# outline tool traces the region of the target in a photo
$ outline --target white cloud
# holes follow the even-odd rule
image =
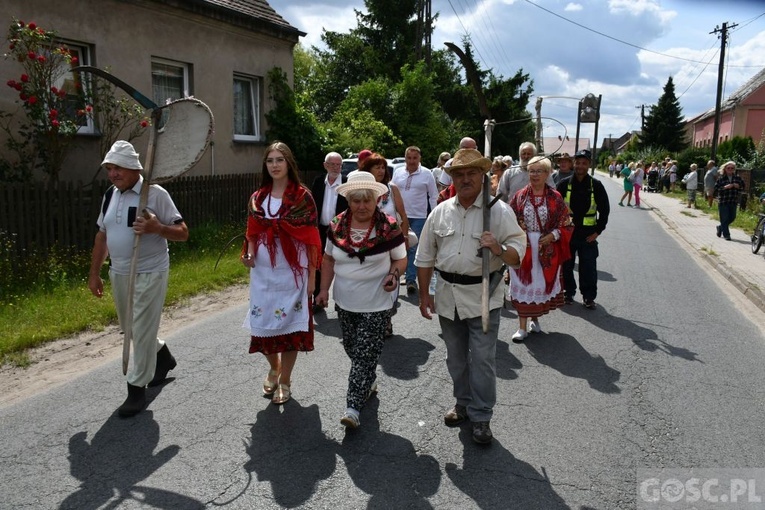
[[[673,77],[684,114],[689,118],[714,106],[719,40],[710,32],[725,19],[743,25],[733,32],[728,50],[725,92],[730,94],[760,70],[756,67],[733,67],[765,65],[765,31],[757,30],[757,22],[747,26],[745,22],[761,14],[761,6],[754,2],[666,0],[535,0],[531,3],[519,0],[477,0],[473,2],[433,0],[433,14],[440,13],[432,41],[434,49],[442,49],[444,40],[460,44],[465,33],[469,33],[482,66],[506,77],[514,75],[520,68],[534,80],[534,94],[579,97],[590,92],[603,95],[599,138],[610,133],[616,136],[640,127],[640,113],[636,106],[653,104],[657,101],[669,76]],[[271,3],[289,22],[309,34],[302,40],[303,46],[320,45],[321,28],[345,33],[357,24],[354,8],[364,11],[364,0],[291,0],[283,7]],[[575,130],[575,100],[544,100],[543,114],[559,118],[568,125],[569,132]],[[686,60],[709,62],[706,66]],[[578,26],[560,18],[566,18],[585,27]],[[557,16],[544,11],[540,7],[553,11]],[[535,108],[532,100],[528,110]]]

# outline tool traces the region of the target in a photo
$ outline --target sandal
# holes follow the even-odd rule
[[[291,396],[291,392],[290,385],[284,384],[278,384],[278,387],[272,399],[272,403],[276,405],[280,405],[285,403],[290,400]]]
[[[269,372],[263,383],[263,391],[264,395],[269,396],[273,395],[277,389],[278,383],[278,371],[274,370],[269,370]]]

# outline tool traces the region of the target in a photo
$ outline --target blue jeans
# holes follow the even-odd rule
[[[470,420],[474,422],[491,420],[496,399],[496,347],[500,317],[500,308],[490,310],[489,331],[483,334],[481,317],[466,319],[460,319],[455,311],[455,320],[438,315],[447,352],[447,367],[453,382],[453,393],[457,404],[465,406]]]
[[[727,239],[731,238],[729,226],[736,218],[738,202],[733,202],[729,203],[718,204],[718,209],[720,221],[720,227],[723,237]]]
[[[565,293],[566,297],[572,298],[576,295],[577,285],[574,275],[574,265],[578,253],[579,259],[578,267],[579,279],[579,286],[583,299],[594,301],[597,296],[597,258],[599,254],[598,245],[597,241],[591,242],[587,242],[585,237],[578,237],[572,237],[570,244],[571,258],[562,265]]]
[[[417,246],[413,247],[410,247],[407,253],[407,265],[405,275],[405,280],[407,284],[411,282],[416,282],[416,277],[417,269],[414,263]],[[426,220],[425,218],[408,218],[410,229],[416,233],[419,239]]]

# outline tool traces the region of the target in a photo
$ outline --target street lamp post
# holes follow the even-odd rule
[[[580,128],[580,124],[585,123],[595,123],[593,147],[592,150],[591,169],[591,173],[594,174],[594,169],[597,159],[597,146],[598,128],[600,113],[600,107],[602,95],[595,96],[594,94],[590,93],[580,100],[578,113],[575,151],[578,152],[578,144]]]

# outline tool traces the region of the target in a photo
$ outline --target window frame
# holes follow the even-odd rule
[[[61,89],[66,81],[71,79],[73,83],[81,83],[90,81],[90,77],[88,73],[74,73],[71,68],[83,65],[91,65],[92,59],[92,46],[86,43],[73,40],[63,39],[59,43],[70,51],[75,50],[78,63],[69,67],[69,69],[59,77],[54,84],[57,88]],[[85,121],[83,125],[78,125],[77,132],[78,135],[99,135],[99,130],[90,114],[83,117]],[[82,88],[78,93],[83,94]]]
[[[151,72],[152,98],[157,105],[163,105],[169,102],[186,97],[191,97],[193,94],[191,90],[191,64],[160,57],[152,56],[151,59]],[[155,64],[181,69],[183,85],[178,98],[158,98],[155,94]]]
[[[234,142],[260,142],[264,139],[261,131],[262,127],[260,116],[262,108],[261,100],[263,79],[261,77],[235,72],[232,78],[232,133]],[[250,113],[253,121],[253,134],[249,134],[237,133],[237,95],[235,92],[235,86],[237,81],[245,82],[249,84]]]

